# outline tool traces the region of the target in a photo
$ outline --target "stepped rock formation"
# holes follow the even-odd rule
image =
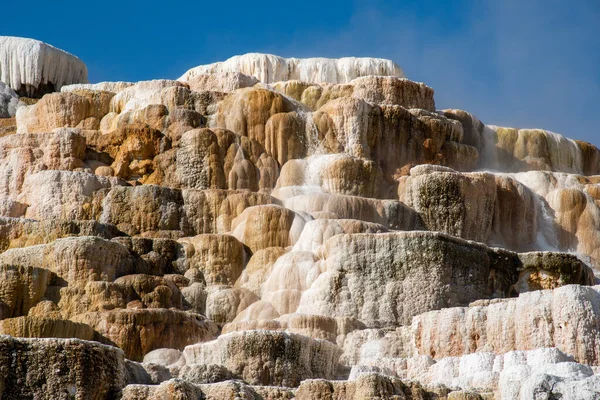
[[[86,68],[77,58],[33,40],[1,37],[0,46],[0,144],[0,398],[155,399],[596,399],[600,397],[600,198],[600,149],[544,130],[487,126],[465,110],[436,110],[433,88],[407,79],[393,61],[367,58],[321,59],[286,59],[271,55],[249,54],[189,70],[178,80],[86,83]],[[17,95],[41,97],[37,102]]]

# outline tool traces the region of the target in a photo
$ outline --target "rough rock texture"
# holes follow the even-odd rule
[[[597,399],[600,395],[600,289],[596,275],[600,269],[600,149],[544,130],[490,127],[468,112],[454,109],[436,111],[433,88],[405,78],[393,61],[374,59],[284,59],[278,56],[250,54],[188,71],[179,81],[162,79],[137,82],[58,83],[70,69],[69,57],[52,53],[35,84],[24,82],[14,94],[9,84],[0,91],[0,335],[0,345],[11,342],[0,354],[0,398],[228,399],[462,399]],[[37,75],[40,53],[23,53],[9,62],[26,75]],[[5,74],[6,52],[0,37],[0,75]]]
[[[381,104],[393,104],[402,106],[406,108],[419,108],[431,111],[435,110],[433,95],[433,90],[422,83],[414,82],[404,78],[371,75],[357,78],[347,83],[341,84],[319,84],[293,80],[278,82],[273,85],[276,90],[308,106],[314,112],[326,103],[339,97],[348,96],[362,99],[370,103]]]
[[[263,205],[248,208],[234,220],[232,222],[232,227],[233,235],[248,246],[253,252],[270,247],[286,247],[295,244],[304,227],[305,222],[305,218],[284,207],[273,205]]]
[[[303,313],[313,313],[336,317],[355,317],[370,326],[386,326],[410,323],[412,317],[426,311],[470,303],[475,300],[494,296],[503,297],[509,294],[511,285],[516,279],[514,255],[507,252],[497,251],[437,233],[421,232],[337,235],[326,241],[323,251],[326,270],[303,295],[297,311]]]
[[[142,360],[144,355],[152,350],[163,347],[177,348],[182,349],[188,344],[195,343],[212,339],[216,333],[216,328],[215,324],[201,316],[179,311],[162,309],[156,310],[145,310],[134,309],[100,313],[87,313],[73,318],[74,321],[88,324],[101,334],[123,349],[127,358],[134,360]]]
[[[438,167],[419,166],[412,169],[410,177],[403,177],[399,186],[399,197],[405,204],[419,212],[428,230],[445,232],[451,235],[481,242],[485,242],[492,223],[493,211],[496,198],[496,185],[493,175],[480,173],[462,174]],[[425,173],[429,169],[431,173]]]
[[[0,198],[9,198],[16,200],[21,191],[25,179],[28,175],[47,170],[73,171],[84,166],[83,159],[85,155],[85,142],[82,136],[76,132],[64,129],[52,133],[38,134],[27,134],[11,135],[0,138]]]
[[[20,102],[18,96],[14,90],[3,82],[0,81],[0,118],[7,118],[14,117],[16,113],[18,107],[24,105],[24,103]]]
[[[498,140],[497,148],[503,150],[497,163],[506,166],[514,171],[541,170],[557,171],[580,174],[584,173],[584,169],[586,163],[582,149],[583,144],[554,133],[538,129],[518,129],[498,127],[494,127]],[[589,174],[597,173],[597,165],[590,172],[585,171]]]
[[[17,133],[42,133],[49,132],[56,128],[68,127],[99,130],[101,120],[109,111],[110,101],[114,94],[109,92],[83,90],[70,92],[47,94],[34,105],[19,108],[16,113],[17,125]]]
[[[44,303],[39,303],[37,307],[31,310],[29,316],[3,319],[0,323],[0,334],[24,338],[75,338],[85,340],[92,340],[106,344],[110,343],[88,325],[67,320],[61,319],[60,316],[51,317],[54,313],[51,306],[46,308],[40,306]],[[38,311],[41,315],[39,316],[35,315]]]
[[[434,391],[429,391],[417,384],[411,383],[407,384],[396,378],[374,373],[360,375],[357,379],[349,381],[307,380],[301,384],[296,393],[296,399],[312,400],[330,398],[349,400],[368,399],[403,399],[442,398],[453,399],[451,396],[446,397],[448,390],[440,389],[438,393]]]
[[[196,267],[203,275],[205,280],[208,285],[219,284],[233,285],[244,269],[246,262],[246,253],[243,244],[234,237],[229,235],[206,234],[188,238],[180,239],[180,242],[189,244],[189,251],[186,256],[190,263],[189,266],[192,268]]]
[[[403,71],[393,61],[373,58],[356,58],[352,57],[337,59],[315,58],[303,59],[291,58],[287,59],[269,54],[250,53],[239,56],[235,56],[225,61],[193,68],[185,73],[179,80],[187,81],[199,75],[232,72],[237,72],[254,77],[264,83],[269,83],[294,79],[309,82],[319,83],[323,82],[332,83],[344,83],[361,76],[375,75],[404,77]]]
[[[566,353],[574,356],[577,361],[598,366],[600,359],[597,343],[599,339],[597,300],[599,296],[598,287],[567,286],[553,291],[536,291],[520,295],[517,299],[506,300],[468,308],[456,308],[429,313],[416,318],[413,322],[415,328],[416,346],[420,354],[433,354],[437,357],[469,353],[484,347],[499,353],[517,349],[522,350],[534,349],[538,347],[557,347]],[[485,324],[475,322],[485,320],[487,315]]]
[[[125,235],[113,226],[92,221],[83,221],[61,220],[57,219],[42,221],[38,221],[20,218],[0,218],[0,252],[10,248],[17,248],[40,244],[46,244],[67,236],[95,236],[106,239]]]
[[[340,354],[340,348],[326,341],[312,339],[299,335],[268,331],[249,331],[240,333],[232,333],[220,336],[216,341],[186,347],[183,353],[186,360],[186,365],[201,364],[214,364],[223,365],[234,374],[251,384],[260,385],[289,386],[298,386],[302,380],[313,378],[330,378],[334,376],[337,359]]]
[[[62,86],[77,83],[87,83],[87,69],[84,63],[76,57],[64,51],[37,40],[6,36],[0,36],[0,81],[4,82],[22,96],[33,97],[40,97],[45,93],[60,90]]]
[[[220,72],[220,73],[197,75],[187,81],[188,84],[191,90],[199,92],[206,91],[214,91],[227,93],[239,89],[253,86],[259,82],[255,77],[250,76],[237,72]]]
[[[76,399],[97,399],[114,398],[125,384],[124,377],[124,363],[123,352],[113,347],[74,339],[63,340],[51,339],[17,339],[2,335],[0,339],[0,393],[3,398]]]
[[[552,290],[535,291],[522,294],[517,299],[484,300],[473,303],[470,307],[452,308],[421,314],[413,319],[411,325],[392,330],[378,330],[356,331],[348,336],[344,345],[345,353],[342,358],[351,364],[364,357],[372,360],[383,357],[399,358],[420,355],[437,359],[460,356],[484,351],[499,354],[517,350],[531,350],[544,347],[555,347],[574,358],[578,362],[597,366],[600,361],[597,344],[599,339],[598,320],[599,310],[597,306],[598,287],[570,285]]]
[[[577,385],[583,386],[577,396],[592,399],[598,390],[598,376],[594,376],[593,369],[586,365],[579,364],[556,348],[541,348],[536,350],[522,351],[511,351],[503,355],[481,352],[459,357],[451,357],[434,360],[425,356],[407,359],[405,365],[397,371],[402,378],[415,379],[426,385],[442,384],[448,387],[466,387],[479,388],[479,391],[494,394],[496,398],[507,399],[518,399],[533,398],[542,393],[548,396],[571,398],[572,388]],[[354,369],[361,375],[360,368]]]
[[[81,84],[73,84],[62,86],[60,90],[62,92],[69,92],[82,90],[105,91],[117,93],[129,87],[135,85],[130,82],[124,82],[120,81],[118,82],[101,82],[93,84],[79,83]]]
[[[402,104],[387,103],[385,99],[373,99],[368,93],[359,95],[367,98],[343,96],[332,99],[313,112],[307,106],[277,92],[257,87],[237,90],[227,96],[211,110],[207,123],[209,127],[229,129],[260,143],[272,157],[282,164],[291,159],[302,158],[311,155],[346,153],[354,157],[371,159],[382,172],[384,181],[391,186],[397,174],[402,174],[401,170],[420,163],[441,164],[460,170],[469,170],[476,167],[480,152],[474,147],[463,143],[463,128],[459,122],[432,111],[434,107],[432,97],[428,97],[428,87],[419,87],[405,96],[401,93],[389,100]],[[378,91],[378,84],[364,78],[365,82],[372,92]],[[384,101],[375,104],[368,101]],[[416,106],[428,108],[406,108]]]

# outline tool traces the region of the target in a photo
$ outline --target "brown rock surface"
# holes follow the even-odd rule
[[[109,106],[114,93],[99,91],[80,90],[72,92],[47,94],[35,104],[21,109],[17,114],[17,133],[42,133],[49,132],[56,128],[69,127],[87,129],[98,129],[102,118],[109,112]]]
[[[0,335],[0,392],[3,398],[32,398],[49,399],[53,398],[102,399],[117,396],[124,385],[124,363],[122,351],[113,347],[75,339],[62,340],[54,339],[18,339]]]
[[[596,276],[600,263],[600,150],[588,143],[571,140],[546,130],[490,127],[466,111],[451,109],[436,112],[433,88],[406,79],[398,66],[389,60],[363,58],[325,59],[286,59],[271,55],[250,54],[191,70],[179,79],[71,85],[35,101],[11,96],[11,113],[18,115],[0,123],[0,348],[0,398],[247,399],[459,399],[594,398],[600,393],[598,318],[600,303]],[[113,348],[67,338],[99,341]],[[13,339],[6,335],[47,339]]]
[[[216,364],[223,365],[234,374],[242,378],[250,384],[296,387],[302,380],[312,378],[329,378],[333,377],[337,360],[340,354],[340,350],[337,346],[326,341],[311,339],[300,335],[266,331],[248,331],[250,332],[234,333],[220,336],[216,341],[185,347],[184,356],[188,365],[197,364]]]
[[[215,324],[196,314],[179,311],[163,309],[128,309],[124,310],[107,311],[102,313],[92,312],[72,317],[72,321],[86,324],[90,326],[101,335],[115,344],[123,350],[127,358],[134,360],[142,360],[145,354],[155,349],[165,347],[183,349],[186,345],[213,339],[217,331]]]

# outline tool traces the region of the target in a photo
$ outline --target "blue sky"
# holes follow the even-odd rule
[[[75,54],[87,63],[90,81],[115,80],[133,81],[157,78],[176,78],[192,66],[226,59],[233,55],[249,52],[267,52],[285,56],[308,57],[373,56],[394,59],[411,79],[425,82],[436,90],[437,108],[460,108],[472,112],[486,123],[508,126],[544,128],[600,146],[600,114],[596,105],[600,97],[600,0],[544,0],[402,1],[311,1],[294,2],[202,1],[154,1],[88,2],[67,0],[59,2],[28,0],[26,7],[16,1],[3,6],[4,17],[0,29],[0,35],[32,37],[49,43]]]

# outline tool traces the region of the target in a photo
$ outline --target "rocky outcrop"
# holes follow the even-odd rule
[[[27,134],[11,135],[0,138],[0,198],[8,198],[16,200],[21,191],[26,177],[35,173],[48,170],[72,171],[84,167],[83,160],[85,156],[85,139],[75,131],[63,129],[52,133],[38,134]]]
[[[19,218],[4,218],[0,217],[0,252],[10,248],[17,248],[50,243],[57,239],[69,236],[94,236],[106,239],[125,235],[112,225],[103,224],[95,221],[84,221],[62,220],[58,219],[41,221]]]
[[[540,170],[557,171],[580,174],[584,173],[584,167],[585,163],[580,145],[575,141],[552,132],[536,129],[520,129],[497,127],[493,127],[498,138],[497,147],[502,150],[499,154],[498,163],[516,172],[532,170]],[[594,167],[592,173],[597,173]]]
[[[86,162],[91,165],[93,160],[98,165],[94,169],[95,174],[100,175],[116,176],[128,181],[145,181],[154,171],[153,159],[160,153],[168,150],[171,146],[170,140],[165,137],[160,131],[150,128],[142,124],[121,126],[112,132],[101,135],[94,131],[86,131],[82,132],[86,140]]]
[[[179,80],[187,81],[199,75],[232,72],[237,72],[254,77],[264,83],[269,83],[294,79],[308,82],[319,83],[323,82],[332,83],[344,83],[361,76],[376,75],[404,77],[403,71],[393,61],[373,58],[356,58],[352,57],[337,59],[315,58],[302,59],[292,58],[287,59],[269,54],[250,53],[239,56],[235,56],[225,61],[196,67],[186,72]]]
[[[232,231],[232,223],[246,208],[274,203],[274,199],[267,195],[242,191],[228,190],[180,190],[154,185],[144,185],[133,187],[116,187],[107,193],[103,201],[102,213],[99,218],[101,222],[114,225],[124,232],[133,235],[143,233],[149,235],[163,231],[175,231],[180,236],[207,233],[224,233]]]
[[[20,102],[18,96],[12,88],[8,86],[3,82],[0,81],[0,118],[10,118],[15,116],[17,108],[25,104]]]
[[[18,339],[3,335],[0,338],[0,383],[0,393],[7,398],[34,398],[47,399],[54,398],[103,399],[117,396],[124,385],[124,365],[123,352],[113,347],[74,339],[65,340],[49,339]]]
[[[288,59],[267,55],[247,55],[191,70],[178,80],[62,84],[60,92],[41,95],[57,88],[55,80],[24,88],[42,99],[21,98],[16,118],[0,118],[0,335],[0,343],[11,343],[0,355],[0,394],[7,398],[242,399],[439,399],[598,398],[600,292],[596,276],[600,254],[600,149],[546,131],[490,127],[465,110],[436,111],[433,88],[406,79],[395,63],[377,59]],[[17,92],[0,96],[0,113],[13,113]],[[0,45],[0,75],[4,71]]]
[[[541,348],[536,350],[522,351],[513,351],[500,355],[484,352],[480,352],[460,357],[450,357],[434,360],[426,356],[420,356],[403,360],[397,363],[397,370],[391,364],[387,367],[381,367],[386,373],[406,379],[415,380],[428,387],[442,385],[451,388],[461,388],[464,392],[475,391],[488,394],[494,398],[515,399],[533,398],[540,393],[559,397],[579,396],[579,398],[591,399],[598,391],[598,377],[589,366],[574,362],[572,358],[555,348]],[[374,366],[354,367],[350,379],[372,373],[379,368]],[[576,386],[580,387],[575,395]]]
[[[399,232],[395,233],[338,235],[326,241],[323,251],[326,270],[303,295],[297,312],[320,314],[335,317],[353,317],[365,322],[369,326],[388,326],[408,324],[414,316],[426,311],[470,303],[477,299],[508,296],[512,283],[516,281],[515,256],[507,252],[495,251],[486,247],[458,240],[442,234],[425,232]]]
[[[83,90],[101,91],[105,91],[115,93],[117,93],[135,84],[130,82],[124,82],[120,81],[118,82],[101,82],[93,84],[89,83],[70,84],[61,87],[60,92],[69,92]]]
[[[190,88],[190,89],[197,92],[210,91],[229,93],[241,88],[251,87],[257,84],[260,81],[254,77],[238,72],[219,72],[221,73],[205,74],[199,74],[186,81]]]
[[[146,182],[178,188],[201,189],[246,189],[255,191],[259,190],[269,192],[274,186],[279,173],[279,168],[277,162],[267,154],[259,143],[224,129],[194,129],[186,132],[178,139],[177,148],[163,153],[155,159],[155,172]]]
[[[430,111],[435,111],[433,95],[433,90],[422,83],[414,82],[404,78],[372,75],[357,78],[346,83],[338,84],[321,84],[295,80],[289,80],[275,83],[273,87],[278,91],[308,106],[311,110],[315,111],[328,102],[337,98],[346,96],[365,100],[370,103],[382,105],[387,104],[399,105],[408,109],[413,108],[418,108]]]
[[[409,177],[403,177],[400,182],[399,189],[399,199],[418,212],[428,230],[445,232],[451,235],[481,242],[486,242],[491,227],[496,196],[496,186],[494,178],[491,174],[479,173],[463,174],[457,173],[451,170],[438,167],[419,166],[412,169]]]
[[[330,100],[313,112],[306,106],[276,92],[255,87],[236,91],[225,98],[208,118],[208,126],[228,129],[259,142],[272,157],[282,164],[291,159],[301,158],[315,154],[346,153],[354,157],[371,159],[382,170],[384,180],[392,185],[394,177],[403,168],[422,163],[442,164],[461,170],[470,170],[478,164],[479,151],[474,147],[463,143],[463,129],[459,122],[433,112],[433,102],[424,101],[420,106],[430,109],[406,109],[410,102],[399,105],[387,103],[385,99],[374,99],[367,93],[359,95],[373,101],[382,101],[382,104],[370,103],[359,97],[341,96]],[[394,102],[404,102],[404,93],[388,100]],[[416,98],[427,98],[427,94],[416,94]],[[428,93],[425,87],[416,91]],[[370,82],[376,87],[378,82]]]
[[[472,303],[470,307],[451,308],[425,313],[415,317],[410,325],[392,330],[370,330],[353,332],[346,339],[342,359],[355,364],[366,357],[371,360],[383,357],[394,358],[403,358],[417,356],[427,356],[436,360],[481,352],[502,354],[517,350],[532,350],[545,347],[554,347],[573,357],[575,361],[590,365],[598,365],[599,359],[597,350],[598,334],[598,287],[588,287],[576,285],[569,285],[557,289],[537,291],[522,294],[516,299],[484,300]]]
[[[183,353],[186,360],[186,365],[199,364],[214,364],[223,365],[234,374],[251,384],[260,385],[286,386],[291,387],[298,386],[302,380],[313,378],[333,378],[340,351],[336,346],[326,341],[312,339],[300,335],[266,331],[248,331],[250,332],[232,333],[220,336],[216,341],[186,347]]]
[[[165,309],[129,309],[125,310],[108,311],[103,313],[88,313],[79,315],[72,318],[73,321],[87,324],[103,336],[110,340],[124,351],[127,358],[134,360],[142,360],[145,354],[158,348],[166,347],[182,349],[187,345],[213,339],[217,332],[216,325],[211,321],[207,321],[204,317],[190,313]]]
[[[111,187],[127,185],[124,181],[114,177],[99,176],[85,172],[63,171],[42,171],[26,177],[23,183],[19,200],[28,206],[24,217],[41,220],[45,219],[88,220],[99,219],[102,211],[102,202],[105,194]]]
[[[87,68],[81,60],[69,53],[37,40],[6,36],[0,36],[0,81],[4,82],[22,96],[33,97],[40,97],[46,93],[60,90],[62,86],[77,83],[87,83]]]
[[[57,128],[67,127],[98,130],[102,119],[109,111],[109,105],[114,93],[98,91],[81,90],[71,92],[46,94],[37,104],[19,108],[16,114],[18,133],[40,133],[49,132]]]
[[[93,281],[112,281],[118,277],[132,272],[135,264],[133,259],[126,247],[114,242],[95,237],[77,237],[60,239],[48,244],[12,249],[6,251],[0,255],[0,263],[17,265],[25,267],[33,268],[37,265],[43,265],[47,269],[66,282],[71,283]]]
[[[246,252],[243,244],[234,237],[229,235],[206,234],[188,238],[180,239],[180,242],[188,244],[186,257],[189,262],[189,268],[198,268],[208,285],[218,284],[233,285],[239,277],[246,265]]]
[[[450,397],[450,390],[443,388],[428,390],[415,383],[405,383],[396,378],[374,373],[360,375],[357,379],[349,381],[307,380],[301,384],[296,393],[296,399],[314,400],[325,398],[332,398],[348,400],[369,399],[387,398],[390,399],[417,399],[424,398],[455,399],[458,397]]]
[[[273,205],[262,205],[248,208],[234,220],[232,222],[232,229],[233,235],[248,246],[253,252],[270,247],[286,247],[295,244],[304,227],[306,220],[304,217],[284,207]]]
[[[484,346],[492,351],[501,353],[513,350],[527,350],[542,347],[557,347],[566,353],[574,356],[576,361],[597,366],[600,360],[596,350],[598,318],[596,305],[599,294],[597,287],[568,286],[552,291],[537,291],[520,295],[518,299],[479,304],[466,309],[456,308],[422,315],[414,320],[416,344],[419,354],[434,355],[438,357],[470,353]],[[486,317],[488,321],[484,323],[474,322]],[[454,339],[449,338],[452,333]],[[448,325],[442,324],[447,321]]]
[[[252,399],[290,400],[294,398],[293,390],[288,388],[261,386],[251,386],[241,381],[230,381],[218,383],[198,385],[177,379],[174,379],[163,383],[158,386],[142,385],[129,385],[123,391],[123,399],[131,400],[154,399],[177,399],[181,398],[192,399],[203,399],[212,400],[245,398]]]
[[[28,316],[4,319],[0,321],[0,334],[23,338],[62,338],[66,339],[73,338],[84,340],[91,340],[107,344],[110,343],[88,325],[82,323],[78,323],[63,319],[51,317],[53,312],[38,305]],[[37,312],[40,312],[41,316],[33,315]]]
[[[44,268],[7,265],[0,265],[0,319],[26,315],[32,307],[42,299],[53,277],[52,272]]]
[[[307,213],[316,218],[322,217],[327,218],[360,220],[375,223],[394,230],[411,230],[418,229],[423,227],[420,216],[412,209],[400,202],[392,200],[383,200],[371,199],[354,196],[320,193],[304,194],[287,198],[284,203],[286,207],[298,213]]]

